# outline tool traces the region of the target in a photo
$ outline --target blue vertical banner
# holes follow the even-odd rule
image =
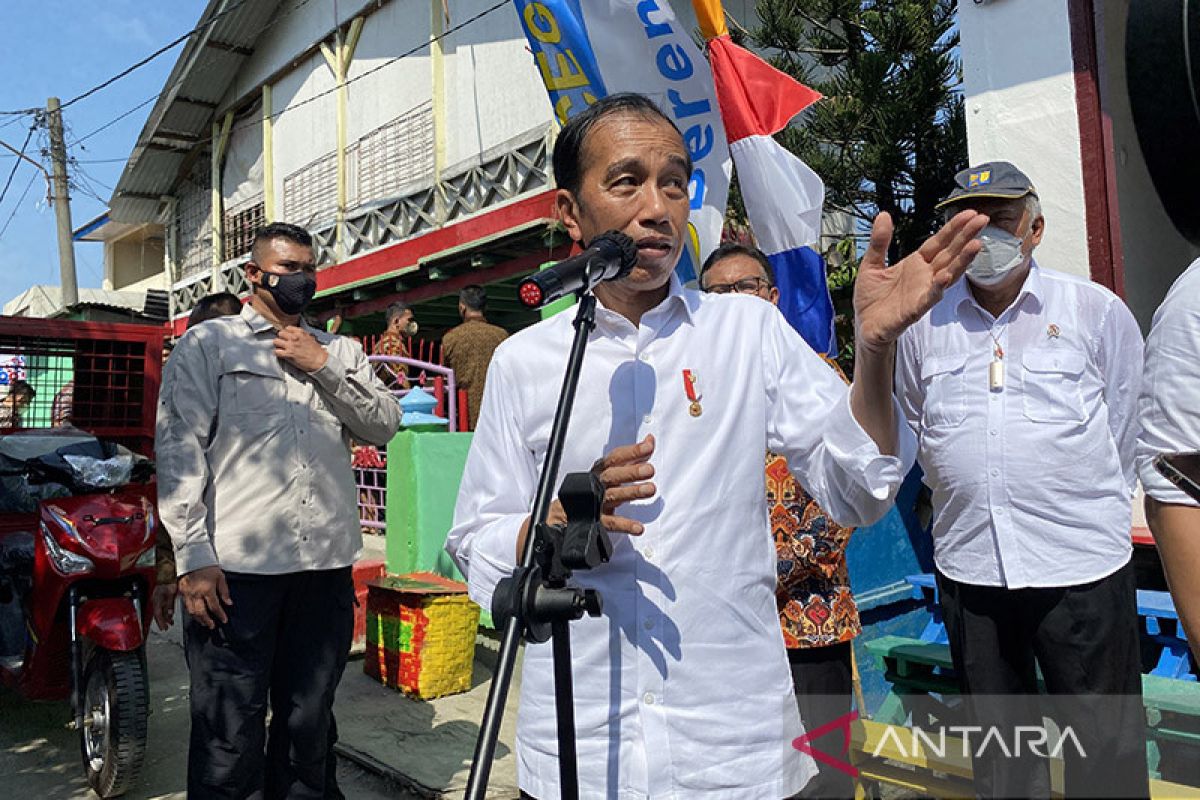
[[[586,29],[578,0],[514,0],[515,5],[542,81],[546,88],[558,122],[562,124],[607,94]]]
[[[678,126],[694,166],[689,187],[690,209],[687,250],[676,272],[684,282],[695,278],[704,257],[718,245],[724,221],[732,163],[708,61],[676,17],[668,0],[513,0],[534,56],[534,61],[561,124],[606,94],[630,91],[646,95]]]

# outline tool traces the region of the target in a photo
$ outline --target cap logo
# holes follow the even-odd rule
[[[991,170],[982,170],[984,171],[970,173],[968,177],[968,188],[975,188],[989,184],[991,180]]]

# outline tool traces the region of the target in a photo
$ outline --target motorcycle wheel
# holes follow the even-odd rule
[[[87,779],[94,792],[101,798],[119,797],[131,788],[141,771],[146,747],[148,712],[148,687],[144,654],[141,650],[130,652],[116,652],[98,648],[93,651],[84,672],[83,709],[85,724],[80,733],[82,755]]]

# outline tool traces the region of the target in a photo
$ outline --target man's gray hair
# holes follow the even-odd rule
[[[1025,200],[1026,208],[1029,212],[1031,221],[1036,219],[1040,216],[1042,216],[1042,211],[1039,199],[1035,194],[1030,193],[1026,195]]]

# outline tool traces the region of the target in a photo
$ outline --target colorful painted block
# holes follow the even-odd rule
[[[385,577],[368,583],[365,674],[417,698],[427,699],[469,690],[471,686],[476,631],[479,623],[480,608],[467,598],[465,585],[431,573],[414,573],[406,575]]]

